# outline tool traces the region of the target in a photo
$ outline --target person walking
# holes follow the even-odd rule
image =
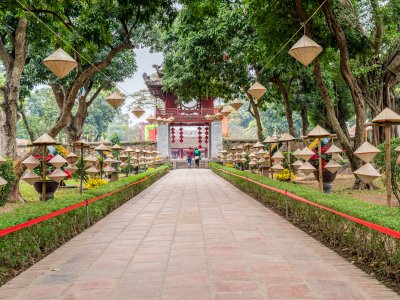
[[[199,149],[197,148],[195,148],[194,153],[194,157],[195,163],[197,168],[199,168],[199,164],[201,157],[201,153]]]
[[[194,152],[192,148],[190,146],[189,149],[186,153],[187,163],[188,163],[188,167],[191,169],[192,160],[194,155]]]

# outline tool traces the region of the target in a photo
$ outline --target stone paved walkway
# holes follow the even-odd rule
[[[312,238],[208,170],[175,170],[148,189],[7,284],[0,288],[0,299],[135,299],[317,299],[400,299],[399,296]]]

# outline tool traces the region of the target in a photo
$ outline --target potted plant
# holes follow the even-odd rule
[[[327,153],[326,152],[329,147],[325,146],[322,146],[321,149],[322,167],[323,173],[322,171],[323,187],[324,193],[328,193],[327,194],[331,193],[332,188],[332,184],[336,177],[337,173],[337,172],[332,173],[325,169],[325,165],[332,159],[332,155]],[[318,154],[314,154],[310,159],[309,162],[317,169],[313,173],[318,182],[319,182],[319,158]]]
[[[58,187],[59,187],[59,183],[47,177],[50,174],[55,170],[55,167],[51,164],[48,162],[54,157],[52,156],[54,155],[50,154],[45,157],[46,163],[46,196],[45,200],[53,199],[54,198],[54,194]],[[33,170],[41,179],[35,182],[33,185],[35,189],[39,195],[39,200],[41,200],[42,194],[43,182],[42,178],[43,170],[42,162],[43,160],[43,156],[35,155],[34,154],[35,159],[37,159],[40,163],[40,165]]]

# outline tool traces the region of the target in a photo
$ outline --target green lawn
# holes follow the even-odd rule
[[[25,201],[29,203],[34,202],[39,202],[38,194],[34,188],[33,185],[29,185],[28,183],[21,181],[19,186],[20,190],[20,192]],[[55,194],[55,198],[53,199],[56,199],[68,194],[78,194],[79,192],[79,182],[74,180],[65,180],[66,186],[74,186],[78,188],[65,188],[59,187],[56,192]]]

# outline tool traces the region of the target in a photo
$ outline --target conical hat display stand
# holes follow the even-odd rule
[[[277,142],[276,139],[270,136],[268,136],[263,142],[264,144],[268,144],[269,145],[268,149],[269,155],[269,160],[268,158],[269,164],[269,172],[271,176],[271,179],[273,179],[274,168],[273,170],[272,167],[272,150],[273,144],[275,144]]]
[[[293,181],[292,176],[292,172],[290,154],[290,142],[296,139],[288,133],[284,133],[279,139],[278,141],[282,142],[286,142],[287,148],[287,162],[289,170],[289,174],[290,182],[292,182]]]
[[[42,189],[42,194],[41,201],[45,201],[46,199],[46,176],[47,168],[46,170],[47,164],[46,158],[47,156],[47,146],[56,144],[56,141],[51,137],[45,133],[31,144],[35,145],[33,146],[38,146],[42,148],[42,182],[43,180]]]
[[[390,144],[391,126],[400,124],[400,116],[396,113],[388,108],[386,108],[374,118],[371,123],[366,124],[366,126],[384,126],[385,138],[385,150],[386,156],[385,154],[386,168],[386,184],[387,204],[389,207],[392,206],[391,196],[392,192],[391,181],[391,151]]]
[[[322,153],[321,138],[327,137],[331,136],[329,135],[331,134],[321,127],[322,126],[317,125],[313,130],[309,132],[308,137],[311,138],[318,138],[318,158],[319,166],[318,164],[319,180],[319,187],[321,192],[323,192],[323,178],[322,157]]]

